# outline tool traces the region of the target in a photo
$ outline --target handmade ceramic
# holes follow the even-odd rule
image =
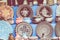
[[[39,23],[36,28],[36,32],[37,36],[41,37],[39,38],[46,37],[51,37],[52,35],[53,30],[51,24],[47,22],[44,21],[44,22]]]
[[[19,23],[16,27],[16,32],[22,37],[28,37],[32,35],[32,29],[31,25],[25,22],[23,22]]]
[[[33,15],[33,12],[31,7],[28,5],[20,5],[17,11],[17,16],[19,17],[23,16],[21,17],[30,17],[30,19]]]

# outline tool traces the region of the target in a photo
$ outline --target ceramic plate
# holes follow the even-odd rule
[[[20,17],[20,16],[25,17],[30,17],[30,19],[33,15],[33,12],[31,7],[28,5],[20,5],[17,11],[17,16]]]
[[[19,24],[16,26],[16,32],[21,36],[27,35],[25,36],[31,36],[32,34],[32,29],[31,25],[25,22],[23,22]]]
[[[51,37],[52,36],[52,32],[53,30],[51,25],[49,24],[51,23],[46,22],[42,22],[38,24],[36,30],[37,35],[41,38],[42,37]]]
[[[12,19],[14,14],[13,9],[9,6],[0,6],[0,13],[1,11],[0,15],[1,13],[2,15],[3,16],[5,20],[10,19]]]
[[[40,6],[39,7],[37,10],[37,15],[39,15],[43,17],[48,17],[46,18],[51,17],[52,17],[52,9],[48,6],[42,6],[44,5]]]

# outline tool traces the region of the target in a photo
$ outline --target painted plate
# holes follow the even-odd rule
[[[17,11],[17,16],[20,17],[20,16],[25,17],[30,17],[30,19],[33,15],[33,12],[31,7],[28,5],[20,5]]]
[[[42,6],[44,5],[40,6],[37,10],[37,15],[41,15],[41,16],[45,17],[49,18],[47,17],[52,17],[52,9],[48,6]]]
[[[58,37],[60,37],[60,22],[57,22],[55,29],[56,35]]]
[[[32,29],[31,25],[25,22],[22,22],[16,26],[16,32],[21,36],[25,36],[23,35],[30,36],[32,35]]]
[[[0,21],[0,39],[7,40],[9,36],[10,33],[13,33],[13,31],[12,27],[8,22],[4,21]]]
[[[38,24],[36,30],[37,36],[41,37],[39,38],[44,37],[51,37],[52,36],[52,32],[53,30],[51,25],[47,22],[42,22]]]
[[[5,20],[10,19],[12,19],[14,14],[13,9],[9,6],[0,6],[0,13],[1,11],[0,15],[1,13],[2,15],[3,16]]]

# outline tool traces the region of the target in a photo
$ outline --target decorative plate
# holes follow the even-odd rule
[[[37,15],[41,15],[41,16],[45,17],[49,18],[47,17],[52,17],[52,9],[48,6],[40,6],[37,10]]]
[[[20,5],[17,11],[17,16],[20,17],[20,16],[25,17],[30,17],[30,19],[33,15],[33,12],[31,7],[28,5]]]
[[[8,38],[10,33],[13,33],[13,30],[11,25],[6,21],[1,21],[0,19],[0,39],[7,40]]]
[[[51,25],[47,22],[42,22],[38,24],[36,30],[37,35],[41,38],[42,37],[51,37],[52,35],[53,30]]]
[[[56,22],[59,21],[60,21],[60,4],[58,7],[57,5],[56,14]]]
[[[58,37],[60,37],[60,22],[57,22],[55,29],[56,35]]]
[[[13,9],[9,6],[0,6],[0,14],[2,14],[2,16],[3,16],[5,20],[10,19],[12,19],[14,14]]]
[[[16,26],[16,32],[21,36],[28,36],[28,37],[32,35],[32,29],[31,25],[25,22],[22,22]]]

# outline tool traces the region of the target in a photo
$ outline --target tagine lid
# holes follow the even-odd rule
[[[0,6],[0,11],[1,13],[4,18],[4,19],[8,20],[6,19],[12,19],[14,14],[13,10],[10,6],[4,5],[6,6]]]
[[[24,36],[24,34],[29,37],[32,35],[32,29],[31,25],[25,22],[22,22],[16,26],[16,31],[20,36]]]
[[[56,24],[55,28],[56,36],[59,37],[60,37],[60,22],[59,20]]]
[[[36,30],[37,36],[41,37],[39,38],[44,37],[51,37],[52,36],[52,32],[53,30],[51,25],[50,24],[50,23],[44,21],[44,22],[39,23],[37,26]]]
[[[28,17],[32,18],[33,14],[33,12],[32,8],[28,5],[20,5],[17,11],[17,15],[18,17],[22,16],[24,19],[24,17]]]
[[[51,7],[47,5],[48,6],[44,6],[42,5],[38,7],[37,11],[37,15],[41,15],[41,16],[46,17],[49,18],[47,17],[52,17],[52,11]]]

